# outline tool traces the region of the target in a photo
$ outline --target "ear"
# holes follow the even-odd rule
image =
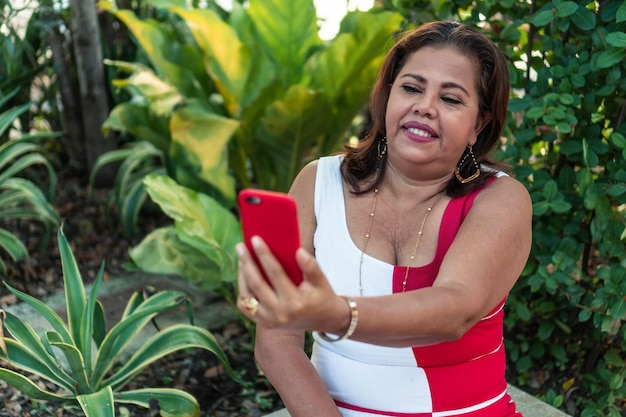
[[[477,121],[475,128],[475,131],[477,137],[481,131],[491,122],[492,118],[491,112],[485,112],[482,116],[480,115],[478,116]]]

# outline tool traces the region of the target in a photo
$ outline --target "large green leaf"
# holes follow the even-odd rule
[[[274,177],[266,179],[262,187],[286,191],[305,161],[303,159],[306,151],[312,147],[320,136],[329,129],[330,121],[328,114],[329,105],[327,96],[321,92],[312,90],[300,85],[293,85],[283,99],[275,101],[267,110],[256,133],[258,141],[259,157],[261,153],[267,160],[266,165],[263,170],[274,173]],[[259,175],[267,174],[260,171]]]
[[[61,396],[41,388],[29,378],[21,374],[4,368],[0,368],[0,379],[5,381],[12,386],[31,399],[36,400],[51,401],[66,402],[72,400],[71,398]]]
[[[302,79],[303,65],[314,50],[322,46],[322,42],[318,34],[319,28],[317,22],[316,11],[312,0],[292,0],[287,2],[283,0],[251,0],[248,12],[260,37],[265,55],[269,57],[274,64],[284,85],[289,86],[297,83]]]
[[[160,388],[155,389],[150,389],[132,390],[116,393],[115,398],[117,403],[123,403],[139,405],[145,408],[150,408],[151,402],[155,400],[159,406],[160,412],[163,417],[200,417],[200,412],[199,405],[194,397],[183,391],[174,389]]]
[[[183,277],[188,281],[207,289],[216,290],[222,286],[222,277],[235,276],[232,272],[229,276],[222,271],[222,266],[214,262],[203,252],[181,241],[174,227],[158,228],[144,238],[141,242],[129,251],[129,256],[139,269],[146,272],[177,275]]]
[[[9,128],[18,116],[27,111],[30,107],[32,103],[28,103],[11,109],[7,111],[0,114],[0,136]]]
[[[93,392],[88,381],[88,376],[86,372],[84,359],[81,353],[76,346],[57,341],[51,341],[51,346],[52,346],[60,350],[64,355],[67,363],[69,367],[68,371],[72,377],[76,385],[74,388],[75,392],[82,393]],[[52,335],[56,335],[58,333],[50,332],[49,338]]]
[[[70,393],[74,390],[74,386],[67,387],[66,382],[66,377],[59,375],[59,370],[52,370],[46,365],[46,360],[40,357],[37,353],[33,352],[28,349],[18,341],[10,338],[4,338],[4,344],[6,348],[6,354],[0,349],[0,358],[6,361],[16,368],[29,373],[37,375],[64,388],[69,388]],[[0,367],[0,372],[4,369]]]
[[[393,36],[399,29],[403,20],[401,15],[389,12],[372,13],[354,12],[344,18],[341,31],[328,48],[313,58],[307,65],[308,85],[313,88],[318,88],[323,90],[333,102],[343,95],[348,88],[355,83],[355,79],[360,77],[365,68],[368,72],[367,77],[368,81],[364,80],[368,89],[373,83],[377,73],[368,65],[383,56],[387,49],[393,42]],[[358,97],[358,101],[363,101],[365,97]]]
[[[46,225],[60,225],[60,218],[54,207],[43,194],[40,188],[30,181],[22,178],[13,177],[7,179],[0,183],[0,189],[11,190],[15,191],[20,197],[22,205],[32,208],[38,215],[39,220]]]
[[[131,102],[127,102],[118,105],[112,110],[109,116],[103,125],[103,129],[106,133],[110,128],[122,132],[127,132],[136,138],[150,143],[165,154],[168,151],[170,143],[169,126],[169,118],[162,117],[158,117],[152,113],[146,104],[139,104]]]
[[[98,273],[88,296],[86,307],[83,312],[80,325],[81,331],[81,345],[84,349],[80,352],[84,362],[83,366],[86,374],[91,376],[92,370],[92,346],[94,333],[94,329],[99,325],[94,322],[97,320],[96,314],[97,308],[97,295],[104,276],[104,262],[103,262]]]
[[[14,261],[22,260],[28,257],[28,253],[27,249],[19,237],[18,237],[7,230],[0,227],[0,248],[4,249]]]
[[[248,46],[240,41],[235,31],[226,23],[220,17],[216,12],[206,9],[185,10],[178,8],[171,9],[186,21],[198,45],[205,55],[205,64],[215,83],[219,92],[224,98],[225,104],[229,114],[234,117],[240,113],[239,102],[246,93],[245,89],[252,66],[252,57]]]
[[[622,47],[611,47],[611,48],[599,54],[597,62],[597,68],[608,68],[612,66],[623,62],[626,57],[626,49]]]
[[[154,335],[143,344],[135,354],[130,358],[109,378],[106,381],[114,390],[125,385],[130,380],[149,365],[159,359],[167,355],[182,349],[195,348],[201,348],[209,351],[213,353],[224,367],[227,374],[236,379],[237,377],[230,365],[226,356],[214,336],[208,331],[199,327],[188,325],[179,324],[170,326]]]
[[[18,343],[22,345],[24,349],[28,350],[41,360],[41,364],[46,367],[49,372],[55,376],[54,382],[70,391],[73,389],[73,382],[71,379],[58,364],[55,357],[50,354],[35,331],[29,324],[24,322],[9,312],[5,312],[6,316],[5,325],[12,338]],[[12,359],[9,357],[9,361]]]
[[[95,392],[77,396],[77,400],[82,409],[85,414],[85,417],[115,417],[114,398],[112,389],[107,386]]]
[[[194,247],[202,252],[213,262],[221,268],[225,278],[232,278],[236,269],[234,248],[235,244],[241,240],[241,232],[240,225],[236,217],[226,208],[210,197],[178,185],[168,177],[152,175],[146,178],[144,182],[153,201],[155,201],[168,216],[174,219],[179,239],[185,243]]]
[[[172,139],[170,155],[176,162],[176,170],[184,168],[195,173],[195,176],[205,181],[218,191],[222,201],[229,205],[234,205],[235,197],[235,182],[229,172],[228,155],[228,144],[239,125],[237,121],[221,117],[207,112],[200,106],[191,103],[176,111],[172,117],[170,124]]]
[[[102,8],[110,12],[124,24],[132,33],[134,37],[145,52],[158,74],[164,76],[167,81],[176,87],[179,92],[186,97],[201,97],[208,101],[208,99],[193,74],[188,68],[193,66],[178,65],[170,60],[166,54],[175,46],[174,37],[172,32],[167,30],[157,22],[153,20],[141,20],[130,10],[115,10],[113,6],[112,2],[100,2]]]
[[[118,62],[111,62],[107,61],[107,63],[113,64],[120,68],[133,73],[127,78],[113,81],[113,85],[117,87],[129,89],[132,87],[147,103],[154,115],[168,117],[176,107],[180,105],[185,99],[179,92],[175,86],[159,77],[151,69],[139,64],[130,64]]]
[[[59,251],[61,258],[65,289],[65,297],[68,323],[69,331],[72,337],[72,344],[65,340],[63,342],[76,345],[81,352],[91,346],[82,346],[81,321],[87,304],[84,285],[81,274],[70,246],[62,230],[60,228],[57,234]]]
[[[63,336],[63,340],[68,343],[73,342],[70,334],[65,327],[65,323],[58,314],[47,305],[41,301],[32,296],[22,292],[12,287],[6,282],[4,284],[10,292],[17,296],[21,301],[29,305],[37,311],[51,326],[55,331]]]
[[[119,357],[150,320],[159,313],[169,310],[179,306],[187,300],[183,293],[175,291],[162,291],[151,296],[142,302],[127,315],[124,315],[120,321],[113,326],[102,342],[98,351],[93,372],[90,377],[92,386],[98,386],[104,376],[111,368]]]

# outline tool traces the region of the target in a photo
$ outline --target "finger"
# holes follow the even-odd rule
[[[249,290],[244,269],[245,260],[242,259],[242,257],[246,256],[247,248],[243,243],[239,243],[235,246],[235,250],[238,256],[238,265],[237,286],[238,296],[243,298],[252,296],[252,294]]]
[[[273,289],[267,284],[252,255],[245,245],[240,244],[236,246],[239,261],[238,285],[241,285],[240,291],[241,297],[248,297],[252,296],[257,298],[261,302],[266,303],[275,298]]]
[[[328,284],[327,280],[325,276],[321,270],[314,256],[304,249],[300,247],[296,253],[296,259],[299,266],[303,272],[306,281],[315,286],[325,286]]]
[[[259,261],[269,280],[277,293],[292,291],[296,288],[284,270],[277,258],[272,254],[271,250],[263,240],[263,239],[255,235],[251,240],[252,246]]]

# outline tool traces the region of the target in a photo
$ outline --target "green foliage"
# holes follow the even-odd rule
[[[53,392],[47,391],[31,381],[26,375],[0,366],[0,377],[33,399],[58,402],[68,407],[80,407],[86,417],[114,417],[116,404],[133,404],[148,408],[153,400],[159,404],[161,415],[168,417],[200,416],[199,404],[191,395],[176,389],[154,389],[124,390],[125,386],[146,367],[163,357],[180,349],[203,348],[215,354],[229,375],[236,378],[224,353],[212,334],[203,328],[186,324],[176,324],[163,329],[143,342],[137,350],[123,363],[119,363],[121,355],[128,351],[130,342],[137,339],[138,334],[158,314],[191,302],[180,291],[165,291],[152,294],[137,292],[131,296],[120,320],[107,333],[104,308],[96,298],[104,273],[104,264],[100,270],[92,288],[87,295],[74,257],[63,233],[59,229],[58,238],[64,279],[67,315],[66,322],[44,303],[5,284],[10,291],[44,317],[51,328],[41,336],[26,322],[8,312],[0,310],[0,320],[9,334],[4,336],[0,325],[0,358],[25,373],[32,373],[56,385],[60,390]]]
[[[103,154],[96,161],[90,175],[89,183],[92,190],[98,172],[104,165],[120,162],[114,187],[107,199],[106,209],[108,218],[110,208],[114,207],[118,213],[123,232],[128,236],[133,236],[137,229],[137,221],[139,213],[147,199],[147,193],[143,183],[143,178],[152,173],[164,174],[163,161],[163,152],[155,147],[150,142],[143,141],[139,142],[133,142],[120,149]]]
[[[17,139],[9,139],[5,143],[0,142],[0,218],[3,222],[21,220],[40,222],[43,227],[44,241],[50,234],[52,228],[60,224],[60,218],[50,201],[54,198],[54,193],[56,185],[56,175],[51,165],[41,152],[41,148],[36,143],[40,138],[55,136],[55,134],[43,133],[39,134],[23,135]],[[29,257],[27,249],[19,237],[0,226],[0,248],[14,261],[19,261]],[[16,119],[30,107],[29,103],[10,109],[0,114],[0,137],[10,130]],[[41,166],[46,170],[48,181],[48,189],[42,192],[43,182],[38,184],[26,175],[35,166]],[[15,89],[12,93],[0,99],[0,109],[17,93]],[[7,271],[5,262],[0,257],[0,274],[6,275]]]
[[[509,361],[519,386],[530,384],[536,372],[568,374],[572,376],[562,386],[562,392],[550,391],[541,395],[548,403],[562,407],[565,390],[576,390],[576,405],[583,415],[623,416],[626,395],[624,357],[626,353],[626,244],[626,123],[626,4],[621,1],[590,2],[586,1],[543,0],[530,2],[514,0],[474,2],[466,1],[445,2],[397,1],[383,1],[388,8],[401,11],[412,23],[449,17],[482,27],[508,55],[510,62],[512,93],[509,122],[498,155],[512,163],[516,177],[526,185],[533,199],[534,235],[532,252],[524,273],[508,300],[506,326]]]
[[[339,148],[355,116],[364,108],[384,52],[402,21],[398,14],[387,12],[354,12],[344,19],[340,33],[332,41],[324,42],[319,38],[316,13],[312,0],[252,0],[247,7],[236,3],[230,13],[223,13],[210,2],[206,9],[189,8],[181,1],[152,0],[153,19],[143,19],[128,10],[119,10],[112,1],[101,2],[100,6],[111,13],[129,29],[149,60],[150,67],[134,63],[108,62],[119,70],[128,71],[129,77],[115,81],[115,85],[131,94],[134,99],[115,107],[104,127],[126,132],[162,151],[164,168],[168,178],[148,177],[145,182],[150,196],[175,222],[175,226],[155,231],[131,252],[132,261],[140,267],[172,272],[231,297],[236,267],[234,263],[234,243],[241,239],[240,227],[234,215],[236,190],[249,186],[286,191],[302,166],[310,160]]]
[[[149,61],[150,67],[112,61],[115,68],[128,70],[130,77],[116,82],[133,96],[133,100],[114,109],[106,127],[128,132],[163,152],[165,171],[181,188],[152,176],[145,182],[152,197],[176,222],[174,227],[157,231],[134,251],[136,263],[146,266],[155,260],[145,256],[161,246],[168,251],[163,269],[196,279],[205,267],[226,283],[232,273],[230,248],[223,246],[231,237],[209,242],[187,225],[195,222],[209,228],[220,217],[230,225],[235,190],[247,186],[285,190],[305,162],[338,149],[352,120],[365,103],[369,87],[393,32],[401,27],[396,14],[385,14],[382,9],[402,14],[408,26],[432,20],[452,18],[481,28],[503,49],[510,62],[512,94],[508,124],[497,156],[512,163],[514,175],[527,186],[534,202],[534,243],[529,261],[507,304],[506,341],[513,382],[523,387],[530,385],[536,372],[567,374],[572,376],[557,389],[539,394],[549,403],[564,408],[568,392],[577,392],[576,405],[582,416],[619,415],[625,406],[626,299],[626,122],[626,4],[620,1],[516,0],[459,1],[381,0],[372,12],[348,14],[336,39],[326,43],[317,38],[312,1],[251,0],[248,7],[237,3],[229,14],[209,3],[205,10],[189,10],[179,1],[153,0],[153,19],[137,18],[132,12],[117,10],[111,1],[101,4],[129,28]],[[227,210],[205,212],[212,198]],[[238,231],[228,228],[233,240]]]
[[[153,174],[146,177],[144,182],[151,197],[174,222],[173,226],[156,230],[149,235],[137,246],[131,249],[130,256],[143,271],[162,272],[182,275],[200,287],[220,291],[229,300],[229,293],[223,291],[224,282],[233,283],[236,279],[236,256],[234,252],[234,245],[241,240],[241,230],[239,220],[229,211],[208,196],[180,186],[169,177]]]
[[[0,27],[2,31],[0,38],[0,99],[11,96],[9,100],[0,107],[0,111],[10,108],[18,108],[23,105],[28,105],[30,111],[21,112],[19,117],[22,127],[26,130],[34,123],[38,123],[45,118],[53,126],[52,130],[57,130],[58,125],[52,118],[60,116],[55,95],[57,87],[53,74],[52,59],[42,39],[45,37],[39,9],[34,8],[32,2],[21,2],[20,7],[24,9],[33,9],[28,21],[24,21],[25,14],[17,7],[16,2],[5,1],[0,3]],[[6,136],[0,136],[0,141],[6,140]],[[37,94],[30,94],[35,87]]]

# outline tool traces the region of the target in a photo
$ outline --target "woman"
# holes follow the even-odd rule
[[[261,239],[254,239],[253,247],[273,285],[267,285],[243,245],[236,246],[240,258],[239,309],[257,323],[256,357],[262,370],[281,396],[291,416],[520,416],[506,391],[504,349],[502,339],[503,303],[527,261],[531,242],[531,201],[523,185],[501,172],[488,155],[498,141],[506,121],[509,86],[507,61],[488,38],[468,26],[447,22],[431,22],[408,33],[388,52],[371,96],[372,129],[356,148],[347,148],[343,154],[322,158],[304,167],[289,192],[298,202],[302,245],[296,256],[306,280],[294,287]],[[304,331],[313,330],[315,341],[310,361],[303,351]]]

